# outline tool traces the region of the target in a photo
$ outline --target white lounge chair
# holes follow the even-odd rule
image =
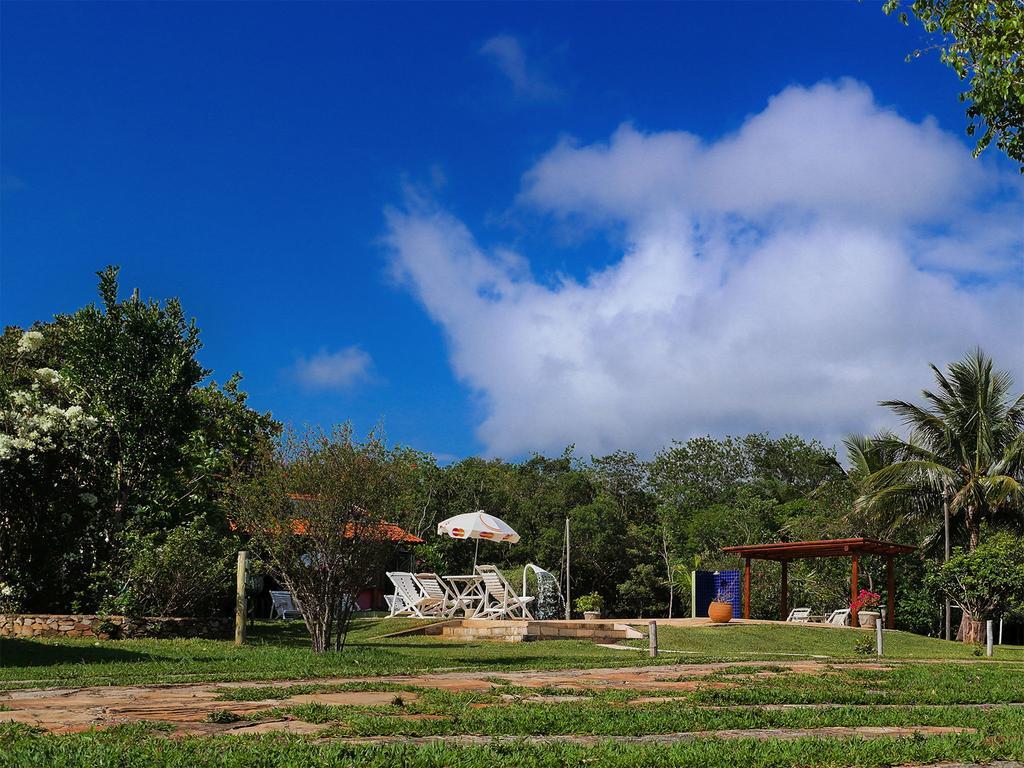
[[[809,608],[793,608],[786,620],[787,622],[806,623],[810,621],[811,609]]]
[[[849,625],[850,609],[839,609],[832,612],[825,621],[825,624],[837,626],[845,626]]]
[[[385,599],[389,612],[389,616],[394,616],[398,615],[403,611],[405,606],[404,602],[400,596],[396,594],[386,595]]]
[[[454,615],[459,608],[463,607],[463,602],[458,599],[450,587],[435,573],[419,573],[415,575],[417,580],[427,594],[431,597],[442,600],[442,606],[441,615],[446,618]]]
[[[516,618],[533,620],[534,618],[526,606],[534,600],[533,596],[519,597],[495,566],[481,565],[475,567],[475,572],[483,579],[485,596],[483,604],[473,617],[477,619],[493,619]]]
[[[405,615],[418,618],[425,618],[442,616],[445,606],[445,599],[430,596],[414,574],[407,572],[387,572],[387,576],[395,586],[395,596],[400,599],[395,601],[392,610],[391,616]],[[401,607],[395,610],[400,603]]]
[[[303,614],[300,606],[297,605],[292,596],[288,591],[275,591],[271,590],[269,593],[272,601],[271,618],[277,617],[285,620],[302,618]]]

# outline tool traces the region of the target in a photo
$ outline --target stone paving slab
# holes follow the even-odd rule
[[[312,693],[286,699],[269,699],[253,702],[219,701],[218,689],[311,684],[335,685],[354,682],[387,685],[401,685],[453,691],[487,691],[506,684],[532,688],[560,688],[582,690],[632,690],[675,692],[692,690],[701,683],[695,680],[725,668],[764,666],[762,662],[726,662],[710,664],[684,664],[568,670],[487,673],[466,671],[384,676],[293,681],[251,681],[227,683],[193,683],[170,685],[103,686],[83,688],[26,689],[0,691],[0,721],[26,722],[58,733],[134,721],[168,721],[188,730],[199,727],[213,711],[226,710],[242,715],[273,707],[299,703],[320,703],[336,705],[378,705],[390,703],[396,694],[390,691],[355,691]],[[887,665],[874,663],[830,664],[815,661],[779,662],[780,666],[797,673],[820,674],[836,668],[885,669]],[[717,680],[713,685],[730,685]]]

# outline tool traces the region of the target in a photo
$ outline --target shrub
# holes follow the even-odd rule
[[[632,617],[652,616],[663,612],[667,603],[667,591],[661,578],[652,565],[642,563],[632,567],[628,579],[619,585],[617,610]]]
[[[594,592],[578,597],[575,601],[575,608],[579,613],[592,612],[602,612],[604,605],[604,601],[602,596],[598,592]]]
[[[875,655],[876,651],[875,641],[873,636],[865,636],[855,640],[854,647],[854,651],[857,655],[866,656]]]
[[[219,613],[234,585],[234,560],[238,545],[234,537],[221,535],[201,520],[193,520],[165,532],[129,536],[125,549],[124,587],[118,594],[105,600],[104,607],[105,612],[138,617],[149,616],[208,617]]]

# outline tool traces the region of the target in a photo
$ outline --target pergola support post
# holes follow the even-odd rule
[[[780,603],[780,621],[785,621],[788,617],[788,560],[781,560],[781,580]]]
[[[743,598],[743,619],[750,619],[750,600],[751,578],[751,558],[745,558],[744,569]]]
[[[856,599],[858,594],[859,576],[859,557],[857,553],[852,553],[851,584],[851,605]],[[855,608],[851,608],[850,619],[850,627],[859,627],[858,611]]]
[[[883,628],[895,629],[895,598],[896,594],[894,556],[915,552],[915,547],[897,543],[859,537],[855,538],[760,544],[723,547],[722,551],[743,559],[743,584],[742,614],[744,619],[749,619],[751,614],[751,575],[752,561],[756,559],[779,561],[781,568],[781,577],[779,605],[780,618],[786,620],[789,611],[788,564],[790,560],[818,558],[851,558],[850,604],[857,599],[859,592],[860,559],[861,555],[884,557],[886,562],[886,572],[888,587],[885,619]],[[851,604],[850,621],[852,626],[859,626],[859,617]]]
[[[896,588],[893,556],[889,555],[886,559],[887,587],[887,597],[886,628],[891,629],[895,629],[895,592]]]

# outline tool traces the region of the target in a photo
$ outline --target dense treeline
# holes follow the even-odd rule
[[[163,303],[118,296],[117,270],[100,273],[100,303],[27,329],[8,328],[0,341],[0,606],[35,611],[207,612],[219,610],[218,596],[230,589],[230,555],[242,544],[227,521],[226,488],[280,440],[281,424],[248,406],[237,375],[218,386],[198,363],[199,332],[174,299]],[[587,457],[569,447],[559,456],[536,455],[518,462],[470,457],[441,467],[433,456],[408,448],[396,449],[403,471],[395,509],[379,511],[405,522],[427,541],[415,550],[420,567],[444,573],[467,571],[474,546],[433,534],[438,519],[479,508],[506,519],[523,537],[515,547],[483,543],[480,559],[510,569],[532,561],[558,574],[563,568],[565,519],[572,525],[572,593],[599,593],[610,613],[646,616],[689,615],[691,570],[738,567],[719,548],[733,544],[864,535],[926,545],[920,556],[901,559],[898,616],[902,627],[935,634],[940,629],[940,603],[926,586],[926,571],[941,538],[943,496],[925,488],[906,501],[912,475],[878,471],[915,458],[890,434],[850,441],[851,469],[845,470],[832,449],[797,436],[700,437],[670,444],[647,461],[629,452]],[[842,559],[799,562],[790,569],[790,599],[820,611],[845,606],[849,599],[848,563]],[[983,495],[962,519],[1014,529],[1021,523],[1019,498],[1010,493],[999,499]],[[752,596],[754,616],[774,617],[778,610],[778,565],[758,564]],[[881,589],[882,564],[869,558],[862,565],[866,586]],[[954,528],[955,543],[967,544],[978,529],[969,525]],[[1021,464],[999,460],[1010,478],[999,487],[1019,481]],[[1021,444],[1020,424],[1001,438]]]

